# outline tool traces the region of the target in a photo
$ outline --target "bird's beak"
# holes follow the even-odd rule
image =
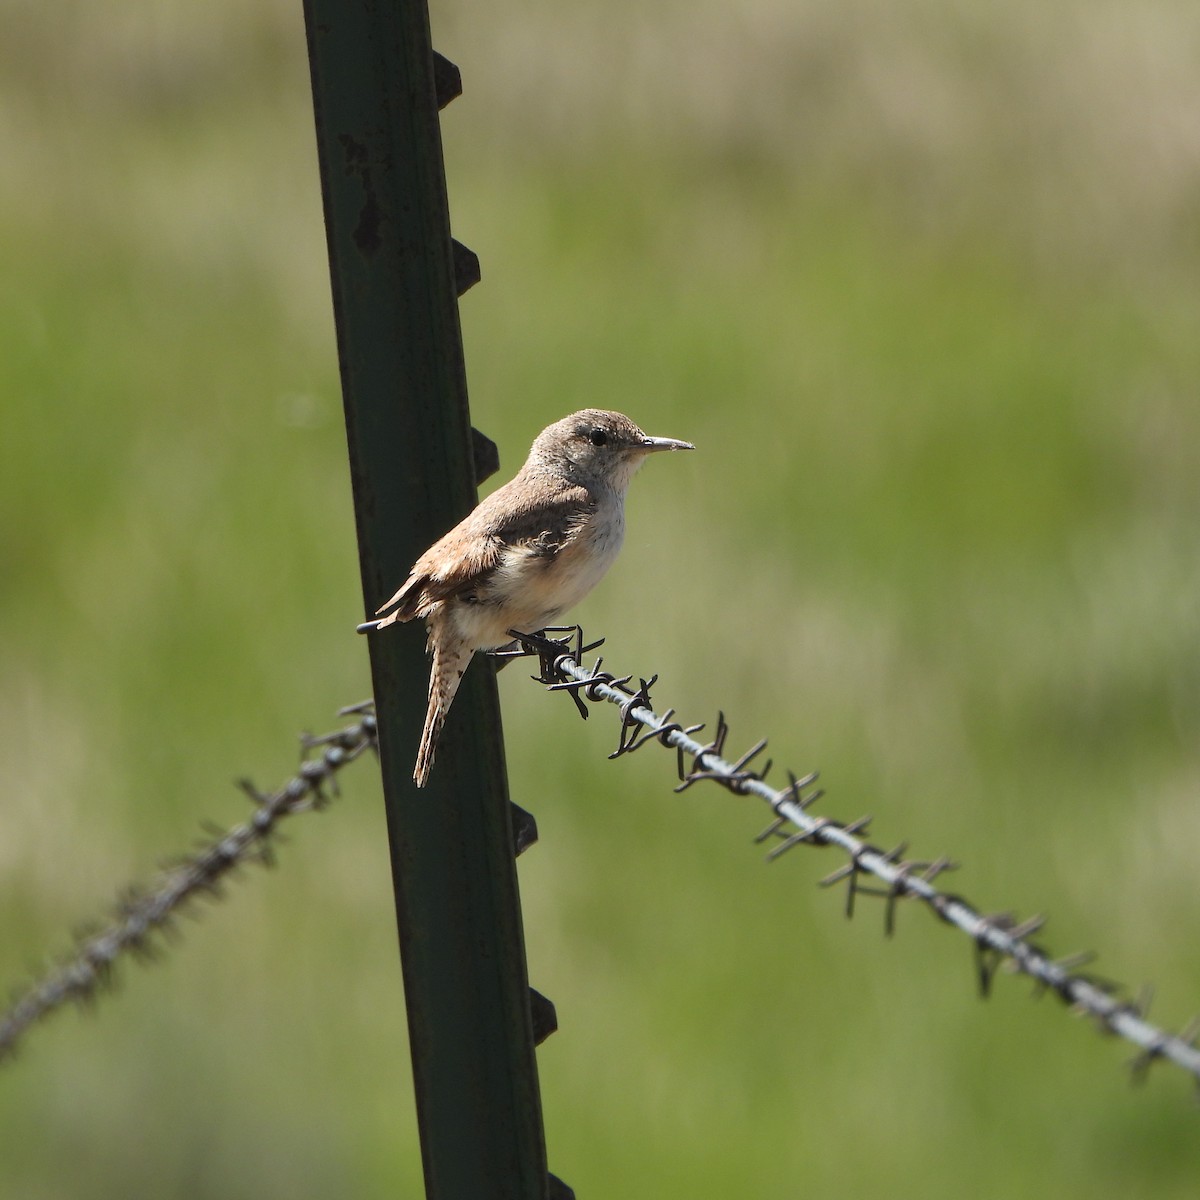
[[[642,448],[648,453],[661,451],[694,450],[694,445],[685,441],[667,438],[655,437],[647,437],[642,443]]]

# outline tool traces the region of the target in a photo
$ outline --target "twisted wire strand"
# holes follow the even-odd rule
[[[704,725],[683,726],[669,709],[660,716],[649,697],[657,675],[631,686],[632,675],[618,677],[602,669],[602,658],[585,667],[583,658],[603,642],[586,643],[580,626],[551,627],[534,634],[513,632],[514,646],[495,653],[498,659],[538,658],[538,681],[569,694],[585,719],[591,704],[608,702],[618,708],[621,722],[615,759],[654,742],[677,751],[678,793],[707,780],[738,794],[759,796],[772,810],[772,821],[754,840],[774,843],[767,857],[773,861],[798,845],[839,847],[847,860],[820,882],[824,887],[846,882],[846,914],[853,915],[859,895],[885,900],[885,931],[893,934],[897,902],[908,897],[923,903],[942,921],[966,934],[974,944],[978,984],[985,997],[1000,966],[1031,977],[1041,991],[1049,990],[1076,1011],[1090,1016],[1101,1031],[1121,1036],[1139,1049],[1131,1064],[1135,1079],[1142,1079],[1154,1062],[1170,1061],[1200,1081],[1200,1018],[1175,1035],[1147,1021],[1149,990],[1132,999],[1121,985],[1085,970],[1092,954],[1055,958],[1031,939],[1046,922],[1040,915],[1020,922],[1009,913],[982,914],[962,895],[941,890],[934,881],[958,865],[947,859],[907,859],[905,843],[887,850],[864,839],[870,817],[845,822],[808,812],[821,795],[815,771],[777,788],[765,782],[771,763],[753,769],[750,764],[767,747],[764,739],[733,761],[723,756],[730,727],[721,713],[711,742],[696,739]],[[319,757],[303,759],[298,773],[274,792],[264,795],[243,779],[240,784],[257,806],[249,821],[218,831],[196,852],[167,869],[150,889],[129,889],[108,926],[81,934],[74,953],[16,996],[0,1020],[0,1062],[13,1053],[28,1028],[71,1001],[87,1003],[109,984],[122,954],[152,960],[160,950],[157,940],[188,902],[202,896],[219,898],[223,883],[243,864],[273,862],[272,837],[282,817],[323,807],[337,790],[336,773],[378,744],[370,701],[341,711],[360,716],[356,723],[326,736],[302,738],[304,754],[320,749]]]
[[[339,715],[359,714],[359,721],[323,737],[302,736],[303,759],[297,774],[272,793],[260,793],[247,779],[238,783],[257,806],[250,819],[227,830],[209,829],[211,837],[194,853],[169,866],[149,888],[131,888],[119,899],[112,919],[106,926],[80,934],[74,951],[42,977],[17,994],[0,1018],[0,1062],[13,1055],[22,1036],[35,1024],[70,1002],[88,1003],[113,982],[114,969],[123,955],[150,961],[161,951],[156,935],[163,935],[183,908],[198,897],[220,898],[224,882],[241,866],[255,862],[269,866],[273,861],[272,838],[280,821],[287,816],[324,807],[337,791],[337,772],[377,745],[375,716],[365,704],[342,710]],[[318,757],[307,757],[312,750],[320,750]]]
[[[842,822],[807,811],[823,793],[813,787],[818,775],[792,776],[782,790],[764,781],[771,762],[756,770],[748,765],[767,746],[764,739],[734,761],[722,756],[729,727],[721,713],[713,740],[705,744],[694,737],[704,726],[681,726],[671,709],[661,716],[652,708],[649,693],[657,675],[631,689],[632,675],[618,677],[601,669],[602,658],[586,668],[583,657],[603,644],[603,639],[587,644],[580,626],[551,627],[533,634],[510,631],[516,644],[496,653],[500,659],[531,657],[540,660],[540,674],[533,679],[570,694],[582,716],[588,716],[585,702],[614,704],[621,713],[620,737],[614,758],[655,742],[677,751],[679,791],[709,780],[735,793],[756,795],[770,806],[774,818],[755,841],[775,840],[768,858],[773,860],[798,845],[839,847],[848,861],[821,881],[824,886],[847,883],[846,913],[853,916],[856,897],[863,895],[885,899],[885,932],[893,933],[896,902],[909,897],[927,906],[941,921],[964,932],[974,944],[979,989],[986,997],[998,966],[1004,965],[1035,980],[1039,991],[1051,991],[1074,1010],[1091,1017],[1101,1031],[1118,1035],[1139,1048],[1130,1065],[1135,1079],[1141,1079],[1155,1061],[1170,1061],[1200,1081],[1200,1019],[1194,1019],[1177,1036],[1147,1021],[1149,990],[1134,999],[1117,983],[1081,969],[1094,957],[1088,953],[1056,959],[1030,938],[1046,923],[1040,915],[1019,923],[1010,913],[983,914],[961,895],[944,891],[934,884],[938,876],[958,866],[947,859],[919,860],[905,859],[906,843],[888,851],[862,838],[871,818]],[[883,886],[864,886],[866,876]]]

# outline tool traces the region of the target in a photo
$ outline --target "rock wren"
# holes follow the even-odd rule
[[[427,782],[439,734],[465,671],[475,651],[496,648],[511,641],[510,631],[533,632],[553,623],[597,584],[617,556],[624,537],[624,499],[629,482],[648,454],[659,451],[695,449],[689,442],[647,436],[631,419],[619,413],[588,408],[552,424],[538,435],[520,472],[481,503],[416,562],[406,582],[376,613],[387,615],[357,626],[361,634],[420,617],[426,621],[431,667],[428,708],[413,777],[418,788]]]

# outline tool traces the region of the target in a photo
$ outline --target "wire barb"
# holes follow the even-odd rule
[[[636,714],[636,710],[640,708],[649,709],[651,704],[649,690],[659,678],[655,675],[649,680],[641,679],[639,689],[624,702],[620,707],[622,721],[619,733],[618,748],[608,756],[612,760],[634,749],[633,740],[644,727],[644,723]]]

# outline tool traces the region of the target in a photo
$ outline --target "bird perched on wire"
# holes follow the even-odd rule
[[[595,587],[616,557],[624,538],[624,498],[632,476],[651,452],[695,449],[689,442],[648,436],[630,419],[617,412],[585,409],[550,425],[538,435],[520,472],[486,499],[418,559],[405,583],[377,612],[378,619],[357,626],[361,634],[420,617],[426,621],[431,667],[428,708],[413,777],[418,788],[427,782],[440,732],[464,673],[475,651],[498,648],[511,640],[510,631],[533,632],[553,623]]]

